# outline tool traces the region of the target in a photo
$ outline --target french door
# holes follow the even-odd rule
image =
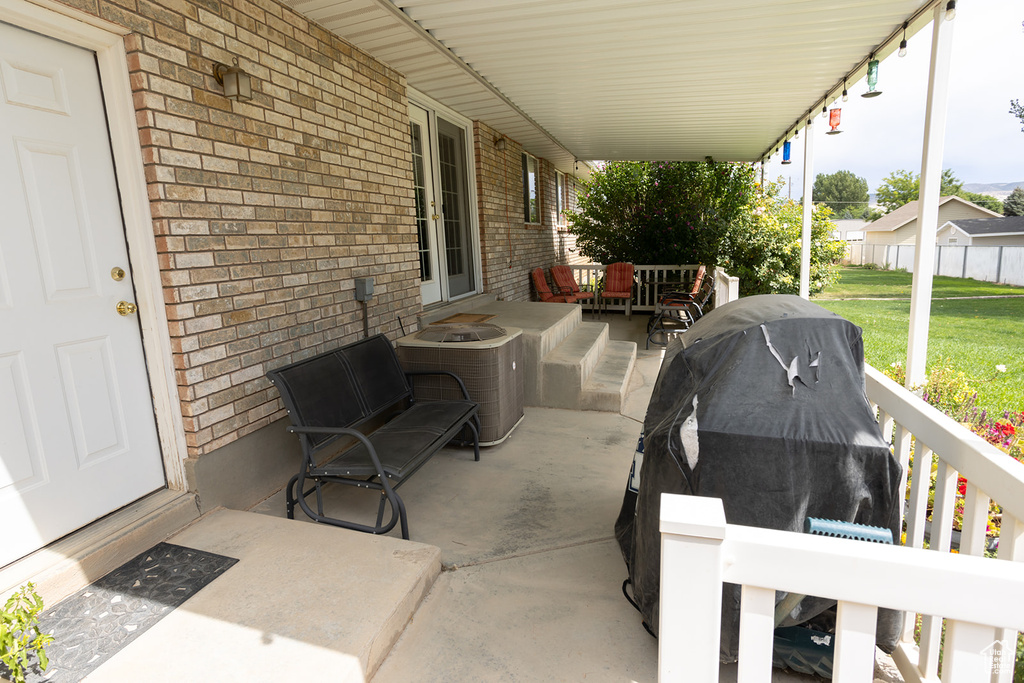
[[[418,231],[421,295],[424,306],[476,292],[479,260],[477,243],[474,237],[475,222],[472,210],[468,156],[470,148],[467,128],[411,103],[410,108],[410,131],[412,147],[417,227]]]

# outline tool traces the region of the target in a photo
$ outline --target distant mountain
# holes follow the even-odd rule
[[[1002,201],[1017,187],[1024,187],[1024,180],[1019,182],[1001,183],[969,183],[964,185],[963,189],[968,191],[991,196]]]

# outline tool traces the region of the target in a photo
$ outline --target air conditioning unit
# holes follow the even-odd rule
[[[478,403],[481,424],[480,445],[494,445],[503,441],[524,417],[523,349],[522,330],[518,328],[504,328],[488,323],[446,323],[430,325],[420,331],[401,338],[396,343],[397,354],[406,371],[451,371],[462,379],[472,400]],[[461,398],[461,393],[449,379],[441,377],[414,377],[415,397],[426,400]]]

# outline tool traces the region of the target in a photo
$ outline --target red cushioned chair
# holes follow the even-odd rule
[[[634,270],[633,263],[611,263],[606,267],[604,287],[599,296],[600,303],[603,309],[608,299],[624,299],[626,303],[626,314],[627,320],[631,318],[632,290],[633,286]]]
[[[580,302],[590,300],[594,303],[597,303],[593,292],[586,292],[582,291],[577,283],[570,267],[566,265],[555,265],[550,268],[551,275],[561,295],[574,297],[576,301]]]
[[[545,277],[543,268],[537,267],[531,273],[534,287],[541,302],[572,303],[576,303],[576,298],[572,296],[560,295],[555,295],[550,288]]]

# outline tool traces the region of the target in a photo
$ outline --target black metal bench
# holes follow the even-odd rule
[[[439,450],[468,428],[474,448],[475,460],[479,461],[479,430],[478,405],[471,401],[463,383],[453,372],[404,372],[390,341],[383,335],[377,335],[268,372],[267,376],[278,389],[294,425],[287,429],[299,436],[303,453],[303,466],[287,485],[287,516],[293,519],[296,502],[309,517],[319,522],[376,534],[388,533],[400,519],[403,539],[409,538],[405,505],[395,490]],[[332,482],[381,491],[376,523],[372,526],[325,516],[323,508],[322,484]],[[465,400],[415,401],[409,377],[415,375],[449,375],[460,387]],[[317,495],[317,511],[312,510],[305,499],[314,491]],[[385,502],[392,511],[387,524],[383,523]],[[307,491],[306,480],[313,480]],[[327,463],[317,463],[326,456]],[[345,449],[331,457],[340,447]]]

